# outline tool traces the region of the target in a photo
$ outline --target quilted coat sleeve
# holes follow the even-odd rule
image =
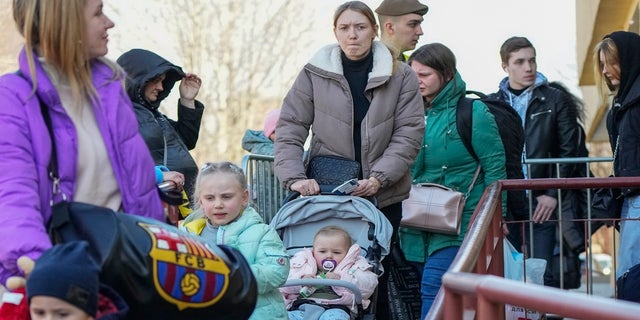
[[[44,153],[50,154],[50,147],[48,133],[38,130],[46,130],[41,116],[38,102],[34,99],[27,99],[26,93],[23,101],[15,92],[15,82],[21,80],[11,76],[3,76],[0,80],[0,150],[2,150],[2,161],[0,161],[0,236],[2,240],[0,247],[0,282],[3,286],[9,276],[21,275],[16,263],[17,258],[24,255],[35,259],[45,250],[49,248],[51,244],[44,227],[46,221],[44,211],[49,210],[43,206],[48,203],[49,190],[40,189],[39,181],[46,178],[46,167],[44,163],[47,159],[39,159],[43,155],[36,150],[49,150]]]
[[[191,150],[195,148],[198,139],[201,122],[204,110],[204,106],[201,102],[196,100],[195,103],[195,109],[191,109],[182,105],[178,100],[178,121],[169,120],[170,122],[178,133],[180,137],[185,144],[187,149]]]
[[[341,264],[335,272],[340,275],[340,279],[355,284],[361,292],[363,300],[363,305],[368,306],[368,299],[370,298],[378,284],[378,278],[376,274],[371,271],[371,266],[364,257],[360,255],[360,247],[356,244],[350,248],[349,252],[345,258]],[[331,287],[337,294],[341,296],[340,302],[341,304],[350,305],[355,302],[353,293],[348,289],[338,286]]]
[[[301,279],[304,275],[316,273],[315,262],[309,249],[304,249],[297,252],[290,260],[290,269],[288,279]],[[299,293],[301,289],[301,286],[289,286],[279,288],[288,308],[299,296]]]
[[[250,265],[258,285],[258,294],[263,294],[277,288],[286,281],[289,271],[289,260],[282,242],[278,236],[275,230],[264,224],[260,224],[251,228],[250,232],[257,234],[262,234],[261,238],[258,242],[258,247],[256,251],[255,261]]]
[[[284,187],[288,189],[291,184],[297,180],[306,179],[304,163],[303,162],[303,150],[304,144],[308,136],[310,127],[313,122],[314,114],[314,109],[311,79],[304,69],[299,74],[292,87],[285,97],[282,105],[280,117],[276,127],[275,155],[274,156],[275,165],[274,169],[278,178],[282,183]]]
[[[418,81],[414,73],[409,67],[404,64],[399,64],[397,73],[402,74],[400,93],[397,102],[394,118],[394,128],[389,142],[381,158],[372,166],[370,176],[376,177],[383,185],[383,187],[394,184],[404,176],[413,163],[421,147],[425,129],[424,116],[424,108],[418,85]]]
[[[376,274],[370,270],[372,268],[364,258],[360,257],[353,265],[348,271],[341,276],[341,280],[345,280],[354,284],[358,287],[362,295],[363,300],[367,300],[370,298],[378,284],[378,278]],[[335,290],[340,291],[340,289],[336,287]]]

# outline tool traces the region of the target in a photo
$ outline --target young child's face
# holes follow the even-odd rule
[[[331,259],[335,260],[339,264],[343,260],[349,250],[349,246],[346,240],[343,236],[335,234],[330,236],[326,235],[318,235],[314,241],[313,250],[313,254],[316,261],[317,266],[319,270],[323,270],[322,265],[322,261],[325,259]]]
[[[209,221],[215,226],[225,225],[235,220],[241,213],[248,204],[248,190],[242,188],[235,175],[229,173],[221,172],[211,174],[201,181],[199,203]]]
[[[92,320],[93,318],[84,311],[73,305],[63,300],[57,298],[46,296],[35,296],[31,298],[29,307],[32,320],[56,319],[73,320]]]

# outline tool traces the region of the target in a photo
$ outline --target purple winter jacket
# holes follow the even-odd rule
[[[24,48],[19,56],[20,71],[27,81],[15,73],[6,74],[0,77],[0,204],[0,283],[4,285],[8,276],[22,275],[16,264],[17,258],[24,255],[35,259],[52,245],[44,228],[51,215],[50,201],[59,202],[61,197],[52,198],[52,184],[48,176],[47,168],[51,153],[50,138],[36,97],[32,95],[31,80]],[[94,105],[94,113],[108,153],[122,196],[122,207],[124,212],[163,220],[162,204],[156,187],[153,160],[138,130],[138,124],[129,98],[124,90],[121,79],[115,79],[112,70],[100,60],[92,60],[93,82],[99,97],[98,105]],[[59,173],[61,180],[61,191],[72,201],[76,185],[77,163],[77,140],[75,127],[63,108],[56,90],[37,59],[35,63],[37,79],[37,94],[49,108],[53,125],[58,158]],[[100,182],[96,181],[95,187],[100,188]]]

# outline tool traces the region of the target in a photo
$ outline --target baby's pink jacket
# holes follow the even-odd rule
[[[362,249],[355,243],[349,250],[345,258],[341,261],[333,272],[340,275],[340,280],[348,281],[354,284],[359,288],[363,298],[363,308],[367,308],[370,302],[369,298],[374,291],[378,283],[378,278],[376,274],[370,270],[372,266],[367,261],[360,253]],[[303,275],[312,274],[317,274],[317,266],[311,249],[305,248],[294,255],[290,261],[290,270],[288,279],[301,279]],[[358,312],[355,307],[354,294],[349,290],[339,286],[332,286],[333,291],[341,297],[334,299],[321,299],[313,298],[312,300],[320,304],[336,304],[349,306],[353,312]],[[291,306],[294,300],[298,298],[301,286],[293,286],[291,287],[283,287],[279,289],[285,300],[287,309]]]

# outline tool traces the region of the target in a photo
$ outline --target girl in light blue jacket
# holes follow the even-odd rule
[[[288,319],[283,298],[277,288],[286,281],[289,271],[289,260],[282,241],[274,229],[265,224],[262,219],[254,209],[248,206],[249,197],[245,175],[239,167],[229,162],[207,163],[200,172],[196,180],[194,199],[196,210],[182,223],[181,228],[193,234],[199,235],[207,241],[220,245],[225,245],[238,249],[243,255],[249,264],[256,279],[258,287],[258,297],[255,309],[249,319]]]

